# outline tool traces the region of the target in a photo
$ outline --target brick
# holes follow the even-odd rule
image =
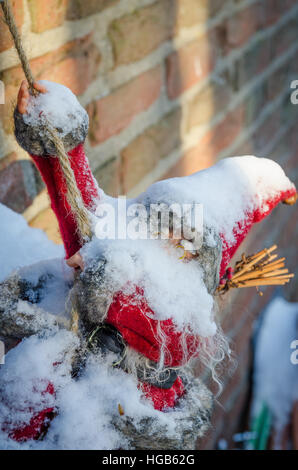
[[[248,155],[253,155],[254,153],[254,148],[252,143],[249,139],[242,141],[236,148],[235,147],[234,154],[239,156]]]
[[[34,76],[38,79],[51,79],[50,76],[54,78],[62,84],[71,88],[74,93],[79,94],[83,93],[92,80],[96,77],[98,67],[100,60],[100,55],[92,40],[92,34],[88,34],[82,38],[77,39],[69,42],[57,49],[44,55],[31,60],[30,64]],[[0,75],[1,80],[3,80],[5,85],[11,85],[18,86],[20,82],[24,77],[21,67],[13,67],[2,72]],[[67,65],[69,68],[68,73],[64,74],[67,70]]]
[[[237,89],[239,90],[259,74],[263,72],[270,63],[271,59],[271,39],[260,39],[247,51],[244,53],[236,63],[237,77]]]
[[[226,118],[202,137],[196,146],[185,152],[181,159],[162,177],[166,178],[189,175],[193,173],[209,167],[216,163],[218,154],[225,148],[231,145],[241,131],[244,118],[244,109],[241,107],[229,113]]]
[[[28,0],[28,4],[31,18],[31,30],[36,33],[40,33],[47,30],[60,26],[64,22],[68,6],[69,6],[69,0],[48,0],[45,2],[41,2],[38,0]]]
[[[182,28],[186,28],[198,25],[207,21],[209,16],[209,0],[200,0],[199,2],[196,0],[176,0],[176,8],[175,29],[178,30]]]
[[[289,89],[287,93],[285,95],[282,102],[281,107],[281,120],[284,125],[286,124],[297,123],[298,119],[298,105],[296,105],[292,104],[291,99],[291,94],[292,90]]]
[[[286,87],[290,88],[289,86],[291,81],[290,78],[290,68],[291,64],[287,63],[287,64],[283,66],[273,73],[269,78],[267,82],[267,87],[268,99],[269,101],[273,100],[284,91]]]
[[[190,43],[171,54],[167,59],[166,63],[167,69],[167,89],[169,98],[174,99],[187,90],[196,84],[210,73],[214,67],[215,63],[215,51],[210,42],[210,35],[206,33],[206,35],[197,40]]]
[[[180,130],[181,110],[179,109],[171,113],[166,116],[155,125],[146,130],[143,134],[134,139],[121,153],[122,159],[122,173],[123,189],[125,193],[131,189],[148,173],[157,165],[158,161],[169,154],[173,150],[179,146],[180,142]]]
[[[271,39],[272,45],[272,60],[273,60],[280,55],[288,50],[297,40],[297,35],[298,21],[297,17],[294,17],[274,34],[273,38]]]
[[[252,138],[254,145],[255,152],[260,155],[262,154],[263,150],[268,144],[271,140],[273,135],[274,137],[280,128],[281,123],[281,119],[280,110],[278,110],[268,118],[257,130],[253,135]]]
[[[237,395],[234,398],[234,402],[231,411],[227,412],[224,421],[223,426],[224,432],[223,436],[228,442],[229,448],[233,448],[235,445],[233,441],[233,436],[239,429],[243,420],[247,407],[247,402],[249,398],[248,391],[249,393],[249,384],[247,378],[246,381],[241,385]]]
[[[225,334],[231,336],[233,330],[238,324],[245,323],[250,314],[250,307],[254,300],[255,294],[255,290],[247,288],[248,289],[239,289],[229,293],[229,298],[226,299],[226,309],[224,312],[224,307],[221,307],[222,317],[221,325]]]
[[[208,0],[209,16],[210,17],[214,17],[218,15],[223,9],[228,8],[229,8],[229,1],[225,0]]]
[[[114,157],[107,162],[103,165],[98,168],[94,173],[94,175],[100,187],[104,192],[110,196],[116,197],[120,194],[122,194],[121,184],[120,177],[120,163],[118,158]]]
[[[100,54],[97,48],[92,41],[92,34],[70,42],[53,52],[32,61],[33,73],[36,68],[39,71],[34,75],[40,79],[53,80],[70,88],[74,94],[78,95],[82,94],[96,77],[100,60]]]
[[[265,22],[262,4],[261,1],[259,1],[233,14],[231,14],[214,28],[216,41],[216,46],[221,52],[221,56],[226,56],[233,50],[247,45],[257,32],[263,27]]]
[[[75,20],[83,18],[100,12],[107,8],[113,6],[119,2],[119,0],[71,0],[68,7],[67,14],[67,20]]]
[[[253,89],[251,93],[245,101],[245,126],[251,126],[259,116],[267,103],[267,93],[266,84],[262,83],[261,85],[254,89]]]
[[[265,0],[263,2],[262,1],[263,9],[267,26],[271,26],[275,23],[281,18],[283,14],[293,6],[296,5],[296,0]]]
[[[9,207],[16,212],[21,213],[32,203],[35,196],[40,192],[42,184],[41,183],[34,165],[30,160],[17,160],[0,172],[0,202]]]
[[[217,114],[218,110],[223,111],[225,107],[229,104],[233,94],[231,89],[228,84],[224,82],[220,83],[212,82],[198,93],[190,103],[187,110],[188,117],[187,122],[187,126],[188,130],[195,126],[206,124],[210,122]]]
[[[254,297],[253,298],[254,302],[250,305],[247,305],[246,308],[250,310],[245,321],[239,327],[233,339],[232,348],[237,357],[244,351],[246,346],[250,343],[253,335],[253,327],[255,321],[263,310],[273,297],[275,288],[273,287],[268,287],[263,290],[263,297],[257,296],[256,290],[253,290]]]
[[[163,177],[163,179],[181,176],[185,176],[190,175],[198,171],[202,170],[211,166],[215,163],[215,159],[210,153],[210,152],[203,155],[198,147],[195,147],[184,153],[182,157]]]
[[[244,119],[244,110],[243,106],[239,106],[239,107],[232,111],[218,124],[203,137],[198,144],[198,151],[197,156],[202,155],[203,156],[205,152],[216,158],[219,153],[224,149],[231,145],[242,130]]]
[[[223,8],[227,5],[227,1],[221,0],[175,0],[176,7],[175,20],[175,30],[178,31],[182,28],[188,28],[194,26],[196,26],[201,23],[205,23],[211,18],[219,14]]]
[[[12,134],[14,129],[13,120],[13,112],[16,102],[18,89],[15,85],[5,84],[5,104],[0,106],[0,120],[2,121],[2,125],[6,133]],[[0,75],[1,78],[1,72]]]
[[[54,51],[32,60],[30,62],[33,74],[38,79],[45,79],[58,82],[70,88],[77,95],[82,94],[97,75],[97,71],[100,60],[100,55],[95,45],[93,44],[91,34],[84,37],[71,41]],[[0,73],[0,79],[4,82],[5,90],[6,104],[0,107],[0,117],[2,120],[4,129],[8,133],[12,133],[13,129],[12,116],[20,82],[25,78],[21,67],[17,66],[6,70]]]
[[[173,31],[175,16],[175,4],[170,0],[159,0],[159,1],[147,7],[142,8],[133,12],[132,14],[126,15],[119,19],[114,20],[111,24],[109,28],[108,34],[112,44],[115,62],[115,66],[132,63],[141,59],[153,51],[162,43],[171,38]]]
[[[14,44],[10,33],[8,28],[5,23],[3,13],[1,8],[0,10],[0,52],[2,52],[13,47]],[[18,28],[22,27],[24,19],[24,9],[23,0],[11,0],[10,3],[11,4],[13,13],[15,17],[16,23]]]
[[[140,75],[117,89],[108,96],[101,99],[88,105],[87,109],[90,119],[89,135],[91,144],[96,145],[106,140],[113,135],[117,134],[127,127],[136,115],[150,107],[150,105],[156,101],[159,96],[162,84],[162,73],[161,68],[159,66]]]
[[[246,357],[240,357],[238,367],[235,373],[230,378],[228,376],[222,393],[214,404],[214,408],[211,419],[211,428],[207,432],[203,438],[198,440],[197,445],[197,449],[202,450],[211,450],[216,449],[218,439],[224,438],[230,441],[234,433],[237,432],[245,414],[247,406],[249,386],[249,367],[251,359],[250,354],[246,353]],[[229,448],[234,444],[231,441]]]
[[[241,423],[246,412],[248,399],[249,385],[249,372],[251,360],[248,347],[244,355],[239,358],[239,363],[235,372],[230,377],[226,369],[226,380],[222,394],[216,400],[211,418],[211,427],[207,432],[202,439],[198,439],[197,446],[198,450],[216,449],[218,440],[224,438],[230,441],[233,435],[238,430]],[[231,441],[229,448],[234,444]]]
[[[237,366],[233,374],[228,374],[226,380],[224,387],[224,390],[220,396],[220,401],[223,406],[228,405],[231,398],[236,389],[239,389],[245,380],[249,366],[251,362],[252,357],[251,356],[251,348],[247,341],[244,348],[244,352],[240,355],[242,356],[237,356]]]
[[[291,81],[294,80],[296,80],[298,76],[298,61],[292,60],[291,60],[289,64],[289,73]]]
[[[225,33],[225,37],[226,41],[222,46],[224,49],[224,53],[228,53],[231,49],[243,46],[258,30],[262,25],[263,21],[262,12],[260,8],[260,2],[258,2],[244,9],[229,17],[226,21],[222,27],[226,29]]]
[[[16,160],[17,160],[17,156],[16,152],[12,152],[0,159],[0,171],[1,171],[6,168],[13,162]]]

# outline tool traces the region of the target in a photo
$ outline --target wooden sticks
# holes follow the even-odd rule
[[[265,249],[253,255],[247,257],[243,254],[240,260],[235,264],[235,269],[229,268],[220,282],[217,292],[222,294],[233,288],[256,287],[270,285],[284,285],[290,281],[290,279],[294,277],[294,274],[290,274],[287,268],[285,268],[285,258],[278,258],[278,254],[271,254],[277,249],[277,245],[274,245],[268,249]]]

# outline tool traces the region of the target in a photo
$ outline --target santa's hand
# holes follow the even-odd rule
[[[23,80],[20,87],[17,100],[17,108],[20,114],[25,114],[27,110],[28,102],[30,94],[29,95],[29,90],[27,82]],[[34,82],[33,86],[38,92],[42,93],[46,93],[47,89],[42,85],[37,82]]]
[[[67,265],[72,268],[76,268],[74,269],[80,268],[83,272],[84,268],[84,262],[82,257],[79,251],[66,260]]]
[[[56,129],[57,134],[63,142],[65,150],[68,152],[74,149],[85,140],[88,130],[89,119],[86,111],[81,105],[71,90],[64,86],[54,82],[46,81],[35,82],[34,87],[39,93],[31,94],[27,84],[24,80],[21,85],[18,96],[18,103],[14,113],[15,129],[15,133],[16,139],[20,146],[31,155],[43,156],[56,155],[57,150],[52,138],[52,134],[47,131],[49,127]]]

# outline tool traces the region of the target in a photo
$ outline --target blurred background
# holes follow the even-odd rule
[[[158,179],[189,174],[207,167],[228,156],[252,154],[269,157],[280,163],[290,178],[297,184],[298,170],[298,107],[293,96],[298,73],[298,1],[293,0],[12,0],[12,5],[35,78],[56,81],[69,87],[87,110],[90,118],[89,134],[85,147],[94,173],[101,187],[109,194],[134,196]],[[251,419],[251,399],[253,395],[255,346],[266,314],[265,307],[278,296],[292,302],[298,302],[296,280],[281,290],[265,288],[261,297],[254,289],[240,289],[219,300],[223,329],[229,337],[238,365],[225,376],[224,391],[215,404],[210,432],[198,442],[198,449],[243,448],[243,441],[252,444],[256,427],[260,426],[266,437],[262,447],[271,447],[274,432],[267,404],[257,412],[258,423],[253,425]],[[54,242],[61,243],[56,222],[43,183],[28,156],[14,140],[12,115],[20,82],[24,78],[6,26],[0,14],[0,75],[5,101],[0,107],[0,202],[24,216],[31,226],[43,229]],[[288,268],[297,274],[298,256],[296,240],[298,234],[297,209],[283,206],[276,209],[269,219],[255,227],[236,258],[245,250],[248,254],[277,243],[280,255],[286,256]],[[291,397],[280,447],[289,448],[298,445],[298,409]],[[279,303],[280,315],[288,308],[288,303]],[[282,386],[283,380],[281,371],[275,379]],[[284,344],[290,359],[290,344]]]

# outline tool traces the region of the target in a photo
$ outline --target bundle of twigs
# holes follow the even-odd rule
[[[243,254],[241,259],[236,264],[234,269],[228,268],[217,289],[217,293],[224,293],[233,288],[256,287],[271,285],[283,285],[289,282],[295,275],[289,273],[288,269],[285,268],[285,258],[278,258],[278,254],[271,254],[277,249],[277,245],[273,245],[272,247],[263,250],[251,256],[246,256]]]

